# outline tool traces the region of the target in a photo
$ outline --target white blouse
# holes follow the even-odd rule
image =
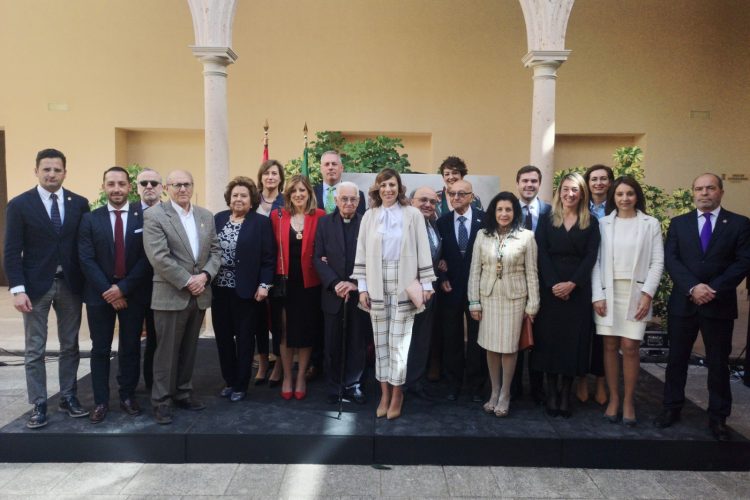
[[[638,221],[637,217],[628,218],[614,217],[614,235],[613,239],[614,257],[614,279],[632,279],[637,247],[638,229]]]

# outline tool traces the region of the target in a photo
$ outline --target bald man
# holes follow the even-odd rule
[[[153,383],[151,397],[156,423],[169,425],[173,420],[171,403],[184,410],[196,411],[204,409],[205,405],[192,397],[192,377],[199,331],[207,309],[211,303],[211,281],[218,271],[221,259],[221,253],[212,212],[191,203],[194,186],[192,174],[178,169],[167,176],[168,201],[156,205],[143,212],[143,241],[146,254],[154,270],[151,306],[153,310],[157,336],[157,343],[153,365]]]

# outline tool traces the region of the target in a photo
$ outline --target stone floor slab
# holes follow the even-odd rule
[[[275,498],[279,493],[286,465],[280,464],[240,464],[237,468],[225,492],[226,495],[243,495],[246,497],[256,497]]]
[[[380,475],[378,471],[368,466],[328,465],[297,464],[295,465],[287,465],[279,492],[280,497],[297,495],[326,497],[344,495],[354,496],[361,495],[367,496],[380,494]]]
[[[82,496],[115,494],[119,494],[144,465],[137,463],[81,463],[71,472],[66,481],[58,483],[51,491],[51,493],[66,494],[72,488]]]
[[[609,498],[624,498],[657,499],[672,498],[671,494],[660,484],[658,475],[653,471],[613,470],[602,470],[586,469],[589,475],[601,491],[603,495]]]
[[[159,495],[180,497],[184,495],[223,495],[226,490],[237,467],[237,464],[145,464],[123,489],[120,493],[132,495]]]
[[[498,494],[503,497],[524,498],[601,498],[602,493],[586,472],[582,469],[525,468],[515,467],[495,467],[490,468],[498,484]]]
[[[77,464],[71,463],[37,463],[28,466],[3,485],[3,493],[14,495],[20,494],[27,495],[41,495],[49,493],[58,483],[66,478],[77,466]]]
[[[381,470],[381,495],[392,497],[402,496],[435,498],[441,496],[449,496],[449,492],[444,471],[440,466],[395,466],[390,470]]]
[[[496,497],[502,494],[490,467],[479,467],[445,466],[444,471],[450,495],[454,497]]]

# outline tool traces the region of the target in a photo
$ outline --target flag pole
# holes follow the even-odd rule
[[[268,160],[269,159],[268,140],[268,133],[269,127],[268,120],[266,119],[263,127],[264,131],[264,135],[263,146],[264,146],[263,153],[263,160],[264,162]]]

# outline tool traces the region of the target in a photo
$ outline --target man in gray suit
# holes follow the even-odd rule
[[[178,170],[167,175],[169,200],[144,211],[144,228],[143,239],[145,251],[154,271],[151,306],[153,310],[157,336],[157,347],[154,355],[152,401],[156,423],[167,424],[172,423],[171,399],[178,408],[194,411],[205,409],[205,404],[192,398],[192,376],[199,332],[206,310],[211,305],[211,289],[209,285],[220,267],[221,251],[215,229],[214,218],[210,211],[191,204],[194,185],[190,172]]]

